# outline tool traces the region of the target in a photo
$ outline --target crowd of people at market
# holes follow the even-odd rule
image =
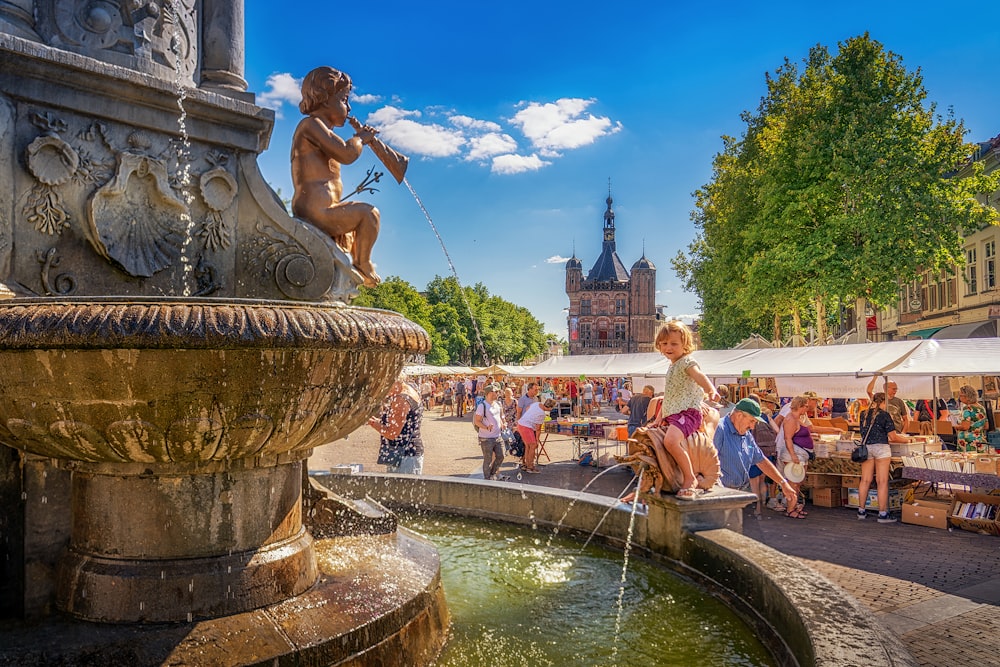
[[[671,361],[660,393],[649,383],[634,392],[627,378],[547,378],[525,379],[487,375],[423,377],[416,382],[402,374],[394,383],[380,415],[368,421],[380,435],[379,463],[389,472],[421,474],[424,455],[419,423],[425,411],[440,410],[440,417],[464,418],[469,413],[481,448],[483,479],[504,479],[499,470],[515,439],[521,442],[519,472],[539,474],[538,454],[545,422],[551,419],[592,417],[609,408],[627,418],[627,436],[631,437],[642,427],[653,443],[658,466],[666,470],[671,456],[683,478],[675,497],[692,501],[703,493],[683,443],[698,431],[708,434],[718,451],[722,486],[750,491],[758,497],[755,513],[759,517],[765,506],[798,520],[808,516],[799,487],[814,456],[815,441],[823,433],[855,438],[866,444],[867,456],[861,463],[859,497],[866,500],[873,481],[877,490],[879,523],[894,522],[888,511],[891,444],[911,443],[917,435],[938,434],[938,419],[953,426],[954,436],[945,438],[945,447],[966,451],[990,451],[986,434],[991,421],[975,387],[963,385],[957,393],[958,403],[928,397],[908,403],[899,397],[896,382],[884,381],[880,391],[877,376],[867,385],[865,397],[824,399],[810,391],[782,400],[772,391],[744,386],[714,385],[690,355],[694,348],[691,333],[682,322],[667,322],[657,334],[654,347]],[[862,501],[857,518],[868,517]]]

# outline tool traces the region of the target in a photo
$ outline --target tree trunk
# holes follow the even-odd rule
[[[801,323],[800,314],[798,306],[795,306],[792,312],[793,320],[793,336],[795,339],[796,344],[802,341],[801,334]]]
[[[855,318],[857,329],[859,342],[868,342],[866,310],[866,301],[865,297],[860,297],[856,299],[855,310]]]
[[[827,335],[826,310],[825,303],[822,296],[817,295],[816,300],[816,324],[818,339],[820,345],[825,345],[827,341]]]

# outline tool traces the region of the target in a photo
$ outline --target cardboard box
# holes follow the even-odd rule
[[[998,457],[991,455],[979,455],[972,460],[974,473],[991,474],[997,474],[998,468]]]
[[[843,488],[838,486],[834,488],[816,488],[812,490],[812,501],[814,505],[821,507],[842,507],[845,501]]]
[[[993,518],[969,518],[958,515],[964,505],[981,503],[987,508],[1000,506],[1000,496],[957,492],[953,495],[953,501],[949,511],[949,523],[964,530],[983,534],[1000,535],[1000,523],[996,518],[1000,518],[1000,512],[996,509],[992,510]]]
[[[844,488],[852,488],[856,489],[860,487],[861,477],[859,476],[841,476],[841,486]]]
[[[841,488],[841,483],[839,475],[823,474],[807,474],[803,483],[803,487],[816,489],[825,488]]]
[[[887,511],[900,510],[904,502],[908,501],[912,494],[912,489],[889,489],[888,502]],[[865,508],[871,510],[878,510],[878,505],[877,490],[874,486],[869,489],[868,496]],[[859,507],[859,489],[850,487],[847,491],[847,506],[857,508]]]
[[[951,503],[947,501],[921,499],[905,503],[902,507],[902,522],[911,524],[943,529],[947,529]]]

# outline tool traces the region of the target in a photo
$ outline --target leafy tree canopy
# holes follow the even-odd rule
[[[823,46],[814,47],[800,67],[788,61],[766,77],[767,91],[756,111],[742,114],[747,129],[741,138],[723,137],[723,150],[714,158],[712,180],[696,192],[692,219],[700,230],[687,255],[679,254],[672,263],[687,288],[699,294],[704,314],[702,339],[708,347],[728,347],[753,331],[771,336],[770,324],[790,315],[810,317],[821,333],[836,307],[862,298],[879,307],[896,303],[900,282],[912,280],[927,270],[950,270],[963,264],[963,237],[999,220],[996,210],[977,201],[976,194],[997,190],[1000,172],[985,176],[980,165],[969,164],[976,145],[964,143],[965,126],[950,113],[942,117],[928,100],[920,71],[907,71],[901,59],[865,34],[840,43],[836,56]]]
[[[545,334],[541,323],[527,310],[490,293],[482,283],[461,288],[456,279],[437,276],[429,283],[423,295],[401,278],[393,276],[373,288],[361,287],[353,305],[381,308],[398,312],[423,327],[431,337],[433,347],[426,357],[427,363],[437,365],[460,364],[476,366],[486,364],[486,358],[492,363],[519,363],[544,352],[549,338],[558,339],[554,334]]]

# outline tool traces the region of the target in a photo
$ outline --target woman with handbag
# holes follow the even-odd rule
[[[860,429],[862,436],[861,446],[867,447],[867,457],[861,464],[861,480],[859,488],[859,499],[858,520],[864,520],[867,515],[865,507],[873,475],[877,485],[878,511],[878,523],[894,523],[896,519],[889,516],[888,509],[889,481],[891,450],[890,443],[904,444],[913,442],[912,438],[899,434],[889,413],[885,411],[886,393],[877,391],[872,397],[868,410],[862,413],[860,419]]]
[[[382,416],[369,418],[368,425],[380,434],[380,447],[377,463],[386,466],[386,473],[422,474],[424,449],[420,433],[420,423],[423,411],[420,394],[406,382],[404,376],[400,375],[396,380],[384,402]]]

